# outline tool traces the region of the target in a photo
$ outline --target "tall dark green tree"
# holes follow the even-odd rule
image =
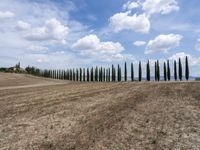
[[[73,81],[77,80],[76,79],[76,75],[74,67],[73,69]]]
[[[73,73],[71,68],[70,70],[70,79],[72,82],[73,78]]]
[[[85,68],[83,68],[83,80],[85,83],[86,79]]]
[[[98,67],[96,65],[95,72],[95,81],[98,81]]]
[[[110,68],[108,68],[108,80],[110,83]]]
[[[105,83],[106,79],[106,70],[107,69],[103,68],[103,80]]]
[[[89,82],[90,77],[89,68],[87,68],[87,82]]]
[[[112,82],[114,82],[114,65],[112,65]]]
[[[91,82],[95,81],[94,80],[93,77],[94,79],[93,68],[92,66],[91,70],[90,74],[91,72],[90,78],[91,76]]]
[[[82,68],[80,68],[80,81],[82,81]]]
[[[142,70],[141,61],[139,61],[139,65],[138,76],[139,81],[142,81]]]
[[[118,66],[118,82],[121,82],[121,69],[119,63]]]
[[[157,81],[160,81],[160,67],[158,59],[157,62]]]
[[[171,74],[170,67],[169,60],[167,60],[167,77],[169,82],[171,79]]]
[[[79,81],[79,71],[80,70],[76,69],[76,81]]]
[[[177,64],[175,59],[174,62],[174,80],[177,81]]]
[[[182,65],[180,57],[179,60],[179,80],[182,81]]]
[[[150,81],[150,65],[149,60],[148,60],[146,68],[146,72],[147,76],[146,74],[147,78],[147,81]]]
[[[188,57],[186,55],[185,64],[185,76],[186,80],[189,80],[189,68]]]
[[[66,72],[66,80],[69,80],[69,69],[67,69]]]
[[[103,80],[103,72],[102,67],[99,67],[99,81],[102,82]]]
[[[131,64],[131,80],[133,83],[134,79],[134,67],[132,62]]]
[[[167,81],[167,74],[166,63],[164,61],[164,80]]]
[[[127,79],[127,63],[125,61],[124,68],[124,80],[126,83]]]
[[[155,60],[155,67],[154,71],[155,69],[154,75],[155,73],[155,81],[159,80],[158,79],[158,75],[157,77],[158,74],[157,71],[157,62]]]
[[[114,77],[113,75],[114,79],[114,83],[116,80],[116,70],[114,66]]]

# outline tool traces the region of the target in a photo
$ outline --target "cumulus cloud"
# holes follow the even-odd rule
[[[125,50],[123,46],[118,42],[106,41],[108,42],[102,42],[96,35],[92,34],[89,35],[84,37],[80,39],[75,43],[74,43],[72,47],[74,50],[82,55],[87,56],[100,61],[106,61],[104,62],[111,61],[120,61],[131,58],[131,56],[127,54],[123,54],[121,53]]]
[[[0,11],[0,19],[2,19],[11,18],[15,16],[15,14],[13,12],[7,11],[2,12],[4,11]]]
[[[180,9],[176,0],[146,0],[144,1],[129,1],[123,5],[123,10],[127,12],[123,12],[117,13],[110,17],[109,21],[110,23],[110,25],[115,32],[119,32],[123,30],[131,30],[140,33],[148,33],[150,29],[150,19],[151,15],[158,13],[164,15],[164,14],[168,14],[174,11],[178,11]],[[133,10],[137,8],[140,8],[140,11],[135,11],[137,12],[133,14]]]
[[[99,38],[95,35],[94,34],[90,34],[90,35],[84,37],[80,39],[75,43],[74,43],[72,47],[77,50],[82,51],[84,53],[109,53],[114,54],[122,52],[124,50],[123,46],[119,43],[117,42],[115,43],[110,41],[108,42],[101,42]]]
[[[173,60],[174,60],[178,61],[179,59],[180,58],[184,63],[186,56],[188,56],[189,64],[192,66],[198,65],[200,62],[200,57],[196,57],[191,55],[184,52],[180,52],[178,53],[177,53],[173,55],[168,59]]]
[[[195,46],[195,49],[198,51],[200,51],[200,39],[197,39]]]
[[[175,47],[179,46],[180,42],[182,38],[182,36],[178,34],[174,34],[162,35],[162,34],[158,36],[153,40],[150,40],[147,45],[145,50],[145,54],[149,54],[159,52],[167,53],[168,51],[169,50]]]
[[[27,49],[32,51],[33,52],[42,53],[48,51],[48,47],[37,45],[30,45]]]
[[[16,29],[19,30],[23,30],[21,31],[25,30],[29,30],[31,28],[30,24],[23,21],[18,21],[17,24]]]
[[[133,44],[136,46],[142,46],[146,44],[146,42],[144,41],[135,41]]]
[[[132,1],[134,2],[129,1],[123,5],[123,10],[130,10],[140,7],[140,3],[138,2]]]
[[[117,32],[124,30],[130,30],[141,33],[148,33],[150,28],[150,22],[148,18],[147,18],[145,14],[136,15],[136,14],[133,15],[132,16],[130,11],[126,12],[124,12],[118,13],[114,15],[110,18],[110,25],[116,33]]]
[[[150,15],[158,13],[164,14],[168,14],[172,12],[173,11],[178,11],[179,9],[179,8],[178,4],[176,0],[147,0],[143,3],[142,4],[142,9],[146,14],[150,16]]]
[[[35,28],[31,29],[31,31],[24,37],[28,40],[33,41],[54,41],[59,42],[64,44],[65,42],[66,35],[69,33],[69,29],[68,27],[61,24],[61,22],[54,18],[51,19],[46,21],[45,25],[42,27]]]

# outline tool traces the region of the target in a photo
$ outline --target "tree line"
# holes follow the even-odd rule
[[[128,81],[127,68],[127,64],[125,61],[124,66],[124,73],[122,73],[122,71],[121,66],[118,64],[116,68],[113,64],[111,68],[97,67],[99,66],[88,68],[76,68],[64,70],[42,70],[35,67],[31,67],[29,66],[25,68],[26,72],[30,74],[43,77],[56,79],[63,80],[77,81],[92,82],[115,82]],[[150,77],[154,77],[155,82],[156,81],[160,81],[162,75],[160,69],[161,66],[159,60],[155,61],[154,70],[154,75],[151,75],[151,68],[149,60],[148,61],[146,65],[146,81],[149,81],[154,80]],[[173,67],[174,71],[174,79],[175,81],[179,80],[182,81],[183,79],[183,72],[181,59],[179,57],[178,64],[175,59]],[[134,67],[133,63],[131,63],[130,73],[131,81],[140,81],[144,80],[143,76],[142,75],[142,65],[141,61],[139,61],[138,72],[138,79],[135,78]],[[168,59],[167,62],[164,62],[163,67],[163,73],[164,81],[170,81],[172,76],[171,72],[170,63]],[[188,57],[186,57],[185,60],[185,79],[189,81],[189,66]],[[122,74],[124,78],[122,80]]]

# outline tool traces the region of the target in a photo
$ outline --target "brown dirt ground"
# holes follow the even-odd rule
[[[68,150],[72,149],[83,150],[141,150],[200,150],[200,82],[154,83],[156,82],[146,83],[86,83],[58,81],[17,74],[0,74],[0,150]]]

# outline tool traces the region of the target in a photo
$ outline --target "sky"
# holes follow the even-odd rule
[[[103,0],[99,1],[89,0],[0,0],[0,67],[7,67],[12,66],[20,61],[23,68],[29,65],[44,69],[63,69],[75,67],[81,67],[102,66],[106,67],[119,64],[123,65],[126,60],[130,69],[130,63],[133,62],[137,71],[138,62],[141,61],[145,72],[145,63],[149,60],[153,69],[154,61],[159,60],[162,65],[164,61],[169,60],[172,68],[174,60],[181,58],[184,66],[184,60],[187,55],[190,63],[190,72],[192,76],[200,76],[200,12],[200,0],[194,0],[189,1],[185,0]]]

